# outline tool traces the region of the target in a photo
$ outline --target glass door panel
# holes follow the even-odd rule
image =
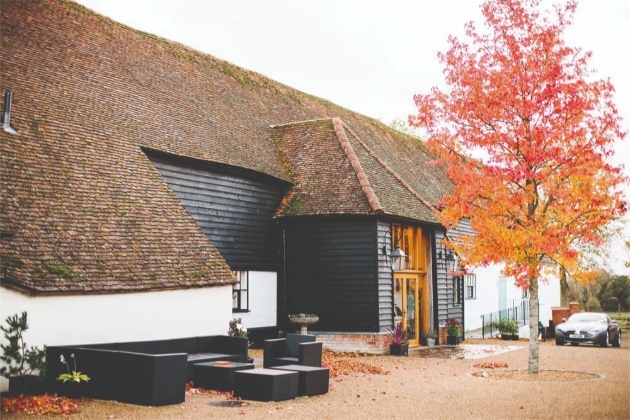
[[[418,274],[410,274],[396,273],[394,277],[394,323],[402,322],[402,327],[406,330],[410,345],[415,346],[419,345],[420,331],[422,325],[421,318],[422,311],[421,310],[422,306],[421,297],[422,297],[421,286]]]

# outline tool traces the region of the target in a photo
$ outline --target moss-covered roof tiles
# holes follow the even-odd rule
[[[2,41],[0,91],[13,91],[12,125],[20,134],[0,133],[0,222],[3,283],[35,293],[70,293],[154,290],[227,284],[233,281],[228,266],[141,151],[145,148],[262,173],[294,184],[278,215],[345,214],[389,214],[434,224],[435,218],[428,205],[435,205],[452,187],[440,167],[426,164],[431,158],[421,141],[395,131],[376,121],[180,44],[128,28],[67,0],[3,0],[0,27]],[[354,153],[355,162],[342,147],[333,122],[336,117]]]

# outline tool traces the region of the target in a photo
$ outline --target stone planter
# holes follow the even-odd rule
[[[308,334],[307,328],[309,325],[313,325],[319,321],[319,319],[316,315],[312,314],[305,314],[302,313],[298,314],[289,315],[289,322],[300,325],[300,334],[304,335]]]

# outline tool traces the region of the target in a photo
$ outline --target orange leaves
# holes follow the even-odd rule
[[[523,285],[541,274],[542,261],[550,259],[566,267],[574,277],[584,271],[580,264],[584,250],[602,243],[602,227],[626,213],[627,203],[617,191],[629,179],[609,162],[614,142],[625,137],[613,99],[614,87],[608,80],[594,80],[588,64],[591,54],[566,45],[563,39],[564,30],[571,24],[577,3],[569,0],[554,10],[541,10],[541,0],[493,0],[484,2],[482,9],[486,25],[482,32],[473,23],[467,25],[467,41],[449,36],[449,50],[440,54],[448,90],[443,92],[435,88],[429,93],[413,96],[419,113],[409,118],[411,125],[424,128],[429,134],[427,145],[436,153],[455,186],[453,194],[444,198],[439,218],[443,225],[451,230],[462,218],[468,218],[477,235],[468,242],[456,241],[455,250],[467,260],[461,262],[468,265],[506,261],[506,275],[512,275]]]
[[[508,364],[504,362],[483,362],[485,363],[479,363],[473,364],[474,369],[475,368],[492,369],[499,368],[507,368]]]
[[[359,373],[384,375],[390,373],[381,367],[357,361],[351,359],[361,355],[354,353],[336,353],[328,350],[324,350],[322,357],[323,360],[322,365],[330,369],[330,377],[333,378],[338,376]]]
[[[21,395],[18,397],[2,396],[2,413],[37,415],[66,415],[78,413],[81,399],[71,399],[54,395],[45,394],[37,396],[25,396]]]

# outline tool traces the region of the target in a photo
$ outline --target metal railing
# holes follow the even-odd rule
[[[512,307],[498,311],[482,315],[481,314],[482,322],[482,338],[491,337],[499,332],[495,327],[495,323],[496,323],[503,319],[514,319],[519,324],[526,325],[529,317],[529,299],[524,299],[519,301],[515,300],[512,301]]]

